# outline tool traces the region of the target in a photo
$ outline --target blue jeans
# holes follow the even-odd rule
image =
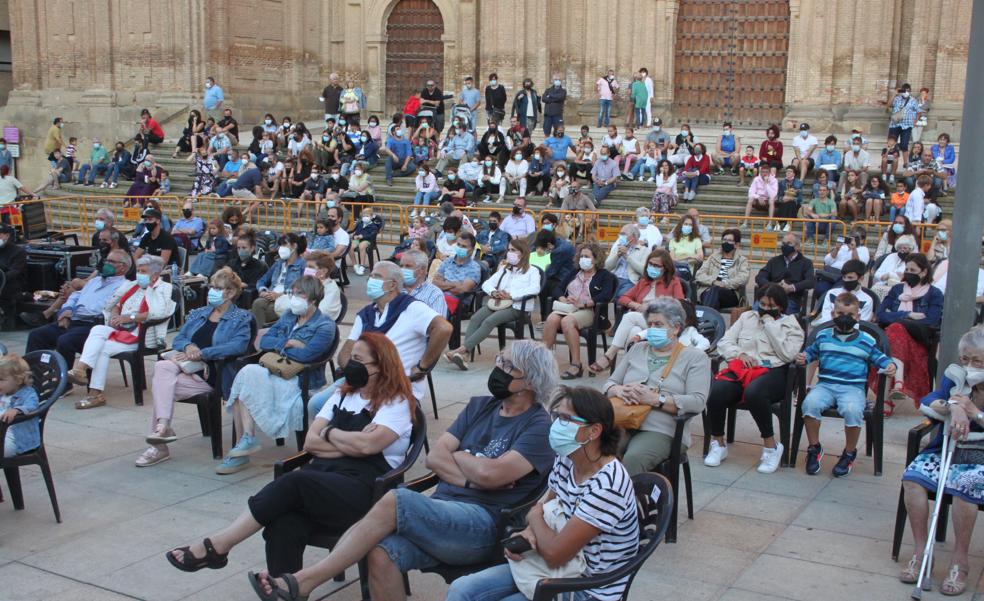
[[[436,200],[440,195],[439,191],[428,192],[418,191],[415,195],[414,201],[413,205],[429,205],[432,200]]]
[[[648,169],[652,178],[655,178],[657,171],[657,165],[647,166],[645,159],[637,159],[630,172],[635,179],[639,179],[645,175],[645,171]]]
[[[545,115],[543,118],[543,129],[545,137],[549,137],[551,134],[554,127],[563,125],[564,124],[562,115],[550,116]]]
[[[87,179],[86,183],[93,184],[97,174],[106,174],[109,168],[107,164],[94,164],[88,163],[83,165],[82,165],[80,169],[77,183],[81,184]],[[87,173],[89,177],[86,178]]]
[[[617,287],[616,292],[614,298],[617,299],[624,294],[634,287],[635,284],[628,278],[617,278]]]
[[[447,593],[446,601],[528,601],[527,597],[520,593],[513,579],[508,562],[482,571],[463,576],[453,581]],[[570,593],[563,593],[559,598],[563,601],[589,601],[595,598],[584,591],[577,591]]]
[[[593,184],[592,187],[593,194],[596,202],[596,205],[600,205],[603,200],[616,188],[614,184],[603,186],[598,186],[597,184]]]
[[[477,504],[435,499],[407,489],[396,489],[396,531],[378,543],[401,572],[432,567],[440,564],[461,565],[490,562],[499,554],[496,524],[488,510]]]
[[[643,125],[646,121],[646,111],[645,107],[635,107],[634,110],[635,119],[636,127],[643,127]]]
[[[115,162],[110,164],[106,172],[105,180],[103,180],[107,183],[117,183],[119,175],[120,169],[120,163]]]
[[[863,423],[863,415],[866,404],[865,385],[853,385],[819,382],[806,396],[803,403],[802,412],[804,417],[810,417],[820,421],[822,417],[822,412],[835,406],[843,418],[845,427],[861,427]]]
[[[610,123],[610,114],[612,102],[610,99],[599,99],[599,110],[597,122],[597,127],[608,126]]]
[[[709,176],[705,174],[701,174],[696,177],[688,178],[683,176],[683,182],[685,191],[692,191],[696,193],[698,186],[709,184],[710,180]]]
[[[806,223],[806,240],[811,240],[815,234],[821,236],[828,236],[831,232],[831,222],[811,222]]]
[[[394,167],[398,166],[398,165],[392,156],[387,155],[385,162],[385,177],[387,181],[390,181],[394,175]],[[412,160],[406,165],[406,167],[395,172],[395,175],[401,177],[407,176],[413,173],[415,166]]]

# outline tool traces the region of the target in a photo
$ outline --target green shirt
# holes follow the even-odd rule
[[[551,262],[551,254],[547,253],[541,256],[536,251],[530,253],[529,262],[531,266],[535,266],[539,267],[545,271]]]
[[[826,202],[819,198],[813,199],[810,203],[811,210],[817,215],[824,216],[835,215],[837,211],[836,202],[828,196],[828,198]]]
[[[636,81],[631,84],[630,93],[636,108],[644,108],[648,100],[648,92],[643,81]]]
[[[109,157],[108,152],[102,145],[98,148],[93,147],[91,154],[91,162],[94,164],[103,164],[109,162]]]

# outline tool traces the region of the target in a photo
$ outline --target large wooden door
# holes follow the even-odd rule
[[[783,116],[789,30],[789,13],[788,0],[681,0],[676,28],[674,95],[674,120],[700,124],[718,124],[729,120],[736,126],[757,126],[780,122]]]
[[[428,78],[433,79],[443,90],[444,47],[441,38],[444,32],[443,20],[440,11],[432,0],[400,0],[394,7],[387,21],[386,70],[385,78],[386,106],[393,108],[401,108],[411,93],[422,90]]]

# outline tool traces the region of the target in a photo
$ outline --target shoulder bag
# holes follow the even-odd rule
[[[513,301],[510,299],[496,299],[490,297],[486,302],[486,307],[492,311],[500,311],[512,307]],[[505,269],[496,285],[495,290],[498,290],[506,273]]]
[[[615,426],[627,430],[639,430],[653,408],[651,405],[635,404],[628,404],[619,397],[610,397],[609,399],[613,406],[615,418]],[[684,347],[681,343],[677,342],[667,364],[663,369],[656,384],[657,391],[664,380],[668,377],[679,354]]]
[[[272,374],[285,379],[290,379],[296,376],[308,366],[304,364],[293,360],[276,352],[266,352],[260,357],[259,364],[266,368]]]

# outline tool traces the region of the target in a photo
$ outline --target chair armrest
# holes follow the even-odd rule
[[[435,473],[431,472],[424,476],[415,480],[401,484],[400,487],[415,491],[421,493],[434,487],[439,483],[439,478]]]
[[[520,312],[527,312],[527,304],[529,301],[537,298],[539,294],[533,294],[527,295],[522,297],[518,299],[513,299],[513,303],[519,301],[521,305]]]
[[[688,412],[675,416],[675,425],[674,436],[671,450],[670,461],[675,465],[679,463],[681,452],[683,435],[686,424],[693,418],[701,414],[694,412]]]
[[[911,463],[919,453],[921,441],[926,436],[931,433],[934,428],[938,426],[942,426],[941,422],[936,422],[927,418],[909,431],[907,441],[907,447],[906,464]]]
[[[275,462],[274,467],[274,480],[289,472],[299,468],[308,463],[313,459],[313,455],[305,451],[302,451],[288,458]]]
[[[373,500],[378,500],[388,491],[396,487],[402,483],[405,475],[414,465],[407,462],[376,478],[373,485]]]

